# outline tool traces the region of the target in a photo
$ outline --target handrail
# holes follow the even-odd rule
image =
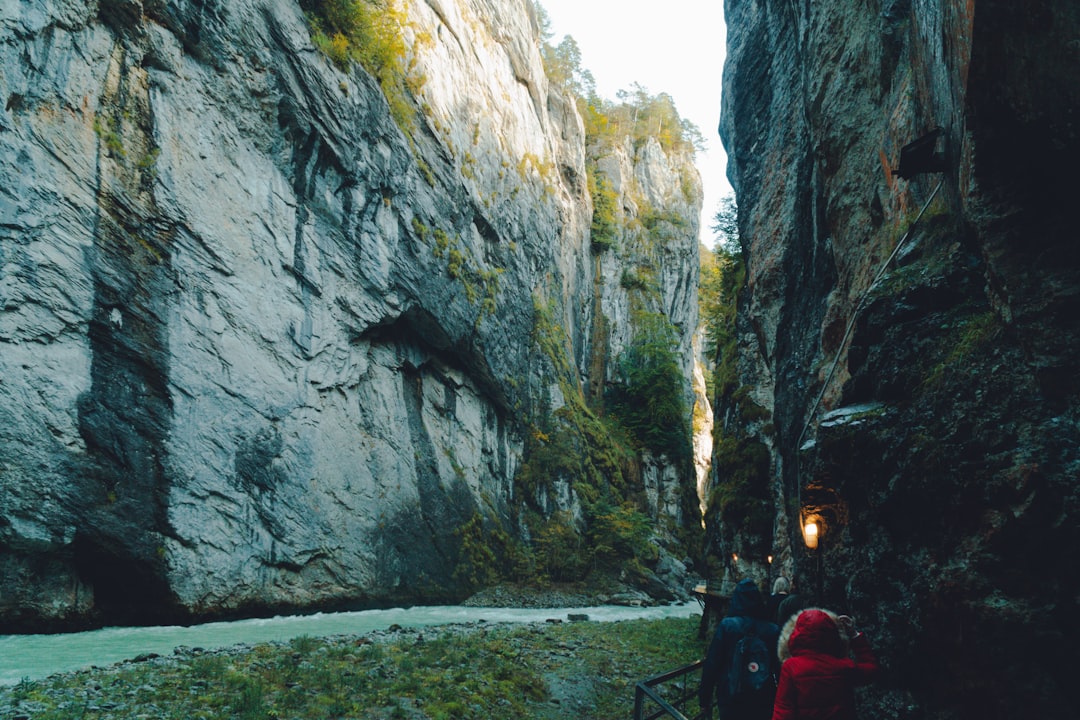
[[[656,720],[663,717],[673,718],[675,720],[698,720],[705,715],[700,712],[691,716],[683,714],[688,700],[697,696],[697,685],[684,685],[678,697],[670,700],[664,698],[655,688],[670,681],[690,674],[701,669],[704,661],[698,661],[674,670],[652,676],[636,683],[635,694],[634,720]],[[661,708],[649,715],[644,715],[646,698]]]

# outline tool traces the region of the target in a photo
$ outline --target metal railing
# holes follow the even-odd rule
[[[634,720],[656,720],[660,718],[673,718],[677,720],[697,720],[704,716],[698,707],[697,697],[703,660],[665,673],[650,677],[637,683],[635,693]],[[689,702],[693,703],[692,707],[687,707]]]

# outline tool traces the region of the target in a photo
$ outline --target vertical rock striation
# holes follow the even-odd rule
[[[1069,209],[1080,142],[1077,127],[1080,17],[1074,3],[1056,1],[1025,6],[994,1],[896,0],[878,3],[727,0],[729,50],[721,125],[739,205],[739,228],[749,270],[739,313],[741,383],[768,418],[743,427],[773,450],[767,473],[777,514],[775,540],[762,547],[760,529],[712,518],[710,532],[716,556],[758,555],[738,570],[765,575],[764,551],[781,559],[770,571],[792,573],[815,601],[853,614],[871,635],[889,672],[865,697],[865,712],[879,718],[1071,717],[1064,697],[1076,662],[1040,663],[1046,647],[1070,647],[1077,636],[1078,578],[1057,561],[1080,548],[1076,482],[1080,461],[1077,371],[1080,354],[1080,259]],[[941,166],[905,178],[898,175],[901,148],[939,126]],[[800,522],[811,516],[825,524],[821,548],[812,554],[801,544]]]
[[[603,346],[616,358],[631,321],[614,254],[602,278],[589,244],[592,203],[586,185],[584,129],[572,97],[548,84],[532,5],[521,0],[430,0],[408,4],[406,34],[416,86],[411,127],[398,125],[379,83],[360,68],[342,73],[314,46],[299,4],[290,0],[189,1],[185,0],[32,0],[3,6],[0,21],[0,627],[22,629],[106,620],[130,622],[303,608],[458,599],[469,587],[459,574],[462,526],[479,515],[528,541],[521,509],[542,504],[515,484],[537,416],[566,401],[552,368],[563,360],[579,394],[590,378],[597,311],[611,331]],[[680,216],[657,258],[661,310],[679,331],[680,363],[689,379],[696,317],[697,217],[702,195],[691,158],[648,145],[630,149],[610,174],[635,190]],[[655,476],[654,519],[694,524],[666,499],[694,486],[693,472],[659,457],[644,465]],[[567,342],[564,358],[545,354],[536,344],[537,307],[550,308]],[[576,506],[570,483],[568,494],[545,509],[549,514]]]

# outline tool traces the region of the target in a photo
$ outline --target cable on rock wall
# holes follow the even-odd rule
[[[803,439],[812,423],[826,391],[834,375],[854,327],[854,325],[870,294],[884,276],[887,269],[916,228],[923,215],[941,188],[943,179],[937,185],[906,232],[900,239],[871,282],[863,292],[850,317],[835,357],[795,445],[797,454],[802,447]],[[799,506],[802,509],[802,484],[799,475],[800,464],[796,459],[796,475]]]

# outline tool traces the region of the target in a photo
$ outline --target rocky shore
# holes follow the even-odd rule
[[[670,598],[657,599],[642,591],[627,587],[618,588],[608,592],[590,591],[579,588],[548,588],[540,589],[508,583],[504,583],[480,591],[461,604],[471,607],[562,608],[569,608],[605,605],[617,605],[631,607],[646,607],[670,603]]]

